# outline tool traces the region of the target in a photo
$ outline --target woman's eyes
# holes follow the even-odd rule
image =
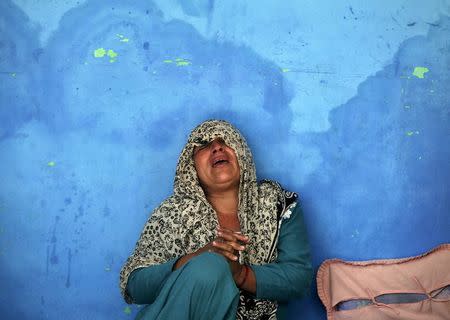
[[[196,147],[198,149],[196,150],[201,150],[205,149],[211,145],[211,143],[206,143],[208,144],[204,144]]]
[[[199,151],[204,149],[208,147],[211,144],[209,143],[204,143],[206,144],[202,144],[194,147],[193,153],[194,155],[199,152]]]
[[[220,138],[219,138],[208,142],[203,140],[204,141],[200,141],[196,142],[200,145],[195,146],[194,149],[194,155],[199,151],[207,148],[215,141],[217,141],[224,146],[227,146],[224,140]]]

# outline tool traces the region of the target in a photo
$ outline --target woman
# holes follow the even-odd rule
[[[138,315],[137,319],[273,319],[283,317],[287,301],[301,296],[309,287],[312,275],[307,239],[301,211],[296,194],[284,191],[276,182],[266,181],[258,184],[252,155],[244,138],[231,124],[220,120],[208,120],[193,130],[180,156],[176,171],[173,194],[154,211],[146,224],[134,251],[121,271],[121,285],[122,293],[128,303],[148,304]]]

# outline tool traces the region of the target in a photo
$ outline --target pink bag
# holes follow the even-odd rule
[[[424,320],[450,320],[450,244],[443,244],[427,253],[419,256],[401,259],[375,260],[370,261],[348,262],[337,259],[326,260],[321,265],[317,274],[317,284],[318,294],[327,311],[327,320],[356,319],[372,320],[397,319]]]

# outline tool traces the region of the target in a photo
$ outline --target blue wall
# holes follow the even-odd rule
[[[0,5],[0,313],[1,319],[131,319],[139,307],[124,304],[118,290],[118,271],[131,250],[150,211],[171,192],[173,176],[178,155],[191,128],[204,119],[215,117],[227,119],[243,130],[255,154],[259,177],[277,179],[286,187],[301,193],[316,268],[327,258],[336,257],[354,260],[414,256],[450,239],[450,123],[449,80],[450,62],[450,1],[382,0],[364,4],[358,1],[273,1],[157,0],[117,0],[53,1],[1,0]],[[325,314],[313,287],[310,298],[292,302],[291,319],[325,319]]]

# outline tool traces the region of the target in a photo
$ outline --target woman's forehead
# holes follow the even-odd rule
[[[230,124],[224,121],[216,120],[208,121],[200,125],[192,131],[188,141],[188,145],[190,144],[196,147],[200,147],[205,146],[209,144],[215,140],[223,141],[227,146],[231,148],[236,152],[238,151],[237,149],[245,148],[242,141],[242,138],[238,130],[236,129]]]

